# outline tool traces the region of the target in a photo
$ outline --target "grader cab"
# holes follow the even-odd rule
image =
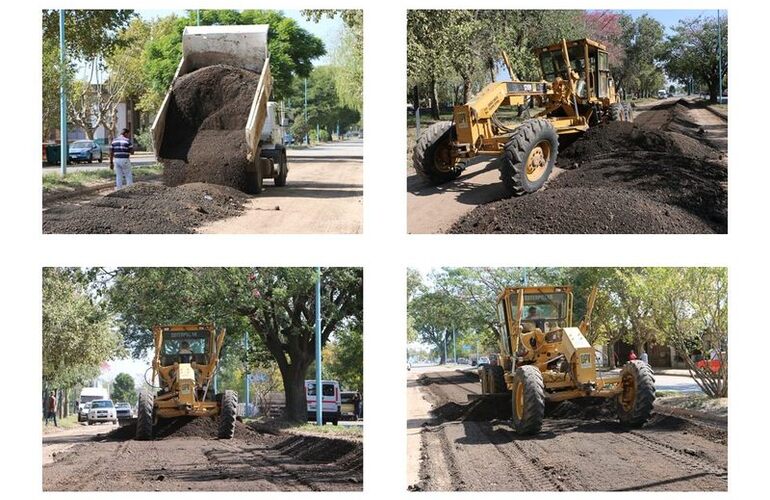
[[[617,401],[617,412],[620,422],[629,426],[641,426],[649,419],[655,398],[654,378],[650,367],[642,361],[632,361],[623,366],[619,374],[597,371],[595,349],[584,337],[589,328],[591,313],[596,295],[596,288],[591,293],[585,318],[575,328],[572,317],[573,295],[571,287],[559,286],[505,288],[498,298],[497,306],[501,332],[500,343],[501,357],[499,365],[481,367],[479,373],[483,395],[512,395],[512,426],[520,434],[534,434],[541,430],[547,402],[552,403],[589,398],[611,398]]]
[[[218,437],[228,439],[233,438],[238,401],[236,392],[230,390],[215,395],[212,384],[217,368],[225,334],[224,328],[219,333],[213,325],[194,324],[188,325],[156,326],[153,330],[155,350],[151,368],[152,376],[146,381],[157,392],[153,393],[145,391],[140,394],[137,411],[136,440],[152,439],[153,428],[160,420],[190,417],[219,418]]]
[[[558,156],[559,136],[584,132],[590,127],[613,121],[632,121],[632,110],[629,104],[621,102],[609,69],[609,57],[605,46],[588,38],[555,44],[536,49],[535,54],[540,64],[542,81],[522,81],[517,78],[505,53],[501,54],[511,80],[491,82],[468,102],[454,108],[452,121],[437,122],[429,127],[419,138],[413,152],[413,164],[417,172],[434,184],[451,181],[461,174],[467,161],[479,155],[492,155],[500,158],[500,177],[510,194],[521,195],[536,191],[543,186],[551,172]],[[502,106],[529,107],[533,105],[543,108],[535,117],[515,126],[506,125],[495,115]]]

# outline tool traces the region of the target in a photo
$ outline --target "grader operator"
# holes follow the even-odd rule
[[[441,121],[430,126],[419,138],[413,152],[414,169],[433,184],[448,182],[458,177],[464,169],[467,161],[479,155],[492,155],[500,158],[500,178],[511,195],[521,195],[534,192],[541,188],[548,178],[556,162],[560,135],[583,133],[590,127],[613,121],[632,121],[632,110],[629,104],[621,102],[609,69],[608,54],[605,45],[589,39],[570,40],[534,50],[541,68],[542,81],[519,81],[513,71],[507,55],[502,53],[511,80],[491,82],[467,103],[454,107],[452,121]],[[543,108],[536,116],[515,127],[506,126],[495,114],[501,106],[528,106],[533,103]]]
[[[643,361],[629,361],[618,374],[597,371],[595,349],[586,339],[596,292],[595,288],[589,297],[586,315],[578,327],[572,326],[573,293],[570,286],[505,288],[498,298],[497,307],[501,330],[500,342],[501,362],[495,366],[485,365],[478,371],[483,395],[511,394],[512,398],[512,424],[517,433],[534,434],[541,430],[546,403],[589,398],[613,398],[617,403],[617,412],[620,422],[630,427],[640,427],[650,418],[655,397],[655,388],[652,370]]]
[[[229,439],[233,437],[238,403],[237,393],[228,390],[216,395],[211,385],[218,366],[225,334],[224,328],[219,333],[213,325],[192,324],[187,325],[156,326],[153,330],[155,351],[151,367],[152,375],[147,381],[156,393],[144,391],[140,394],[137,411],[136,439],[142,440],[151,439],[153,435],[153,428],[160,420],[187,417],[200,417],[219,418],[218,438]]]

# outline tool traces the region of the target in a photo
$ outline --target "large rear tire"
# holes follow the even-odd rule
[[[152,439],[154,417],[153,413],[154,405],[153,395],[147,392],[142,392],[139,396],[137,407],[136,436],[135,436],[137,440],[147,440]]]
[[[418,174],[429,180],[432,184],[441,184],[452,180],[458,177],[462,171],[462,167],[451,157],[450,143],[454,134],[454,127],[450,121],[442,121],[431,125],[419,138],[413,152],[413,165]]]
[[[221,439],[232,439],[234,435],[236,417],[238,400],[237,393],[231,390],[226,390],[222,396],[219,422],[218,437]]]
[[[511,195],[518,196],[534,192],[541,188],[548,178],[556,162],[558,151],[558,135],[552,124],[547,119],[535,119],[526,121],[516,129],[510,140],[506,143],[504,153],[501,158],[500,173],[500,178]]]
[[[539,369],[532,365],[525,365],[520,367],[515,371],[513,379],[512,408],[512,422],[515,431],[520,434],[529,435],[538,433],[541,429],[545,410],[545,398],[543,377]]]
[[[279,164],[279,175],[274,178],[274,185],[280,187],[286,185],[288,171],[287,158],[285,150],[281,150],[278,158]]]
[[[621,103],[615,103],[610,105],[609,110],[609,118],[611,122],[620,121],[625,121],[624,118],[625,113],[624,112],[623,107]]]
[[[491,393],[496,394],[506,392],[507,388],[505,382],[504,375],[504,371],[502,367],[497,365],[489,367],[489,389]]]
[[[624,390],[617,398],[617,410],[620,423],[630,427],[640,427],[649,419],[652,412],[655,398],[655,382],[652,370],[649,365],[639,360],[627,362],[623,367],[621,373],[621,384]]]

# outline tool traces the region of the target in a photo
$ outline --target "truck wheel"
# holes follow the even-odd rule
[[[226,390],[222,398],[219,421],[218,436],[221,439],[232,439],[234,435],[236,417],[238,400],[237,395],[233,390]]]
[[[516,129],[510,140],[506,143],[504,153],[501,158],[500,178],[511,195],[518,196],[534,192],[541,188],[548,178],[556,162],[558,151],[558,135],[552,124],[547,119],[534,119],[526,121]]]
[[[655,398],[655,383],[651,367],[638,359],[625,364],[621,372],[621,383],[623,391],[617,398],[617,410],[620,423],[630,427],[640,427],[650,418]]]
[[[153,416],[154,402],[152,394],[143,391],[139,396],[137,407],[136,433],[135,438],[138,440],[147,440],[152,439],[154,414]]]
[[[246,171],[246,190],[247,194],[257,195],[261,193],[263,189],[263,176],[260,163],[260,159],[258,157],[255,161],[256,163],[254,171]]]
[[[624,121],[624,112],[623,107],[621,103],[615,103],[610,105],[609,110],[609,118],[611,122],[620,121]]]
[[[513,379],[512,414],[512,421],[515,431],[520,434],[535,434],[541,430],[545,409],[545,399],[543,378],[539,369],[532,365],[525,365],[520,367],[515,371]]]
[[[621,104],[623,108],[625,113],[626,121],[631,122],[633,122],[633,109],[630,103],[626,102],[625,102]]]
[[[431,125],[419,138],[413,150],[413,165],[418,174],[427,179],[433,184],[441,184],[452,180],[458,177],[462,171],[462,167],[451,157],[450,143],[454,133],[454,127],[450,121],[442,121]]]
[[[281,150],[279,164],[279,172],[278,176],[274,178],[274,185],[280,187],[286,185],[287,176],[288,172],[287,158],[285,150]]]
[[[506,392],[507,389],[505,384],[504,373],[504,369],[500,366],[489,366],[489,386],[490,392],[494,394]]]

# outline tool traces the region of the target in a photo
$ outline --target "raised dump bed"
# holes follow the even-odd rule
[[[242,26],[219,26],[185,27],[182,40],[182,57],[171,85],[153,124],[152,135],[158,158],[164,166],[164,181],[171,186],[195,182],[206,182],[232,186],[251,194],[261,193],[264,178],[272,178],[277,186],[285,186],[288,168],[283,140],[283,116],[276,117],[277,105],[269,100],[272,88],[269,53],[267,44],[268,24]]]

